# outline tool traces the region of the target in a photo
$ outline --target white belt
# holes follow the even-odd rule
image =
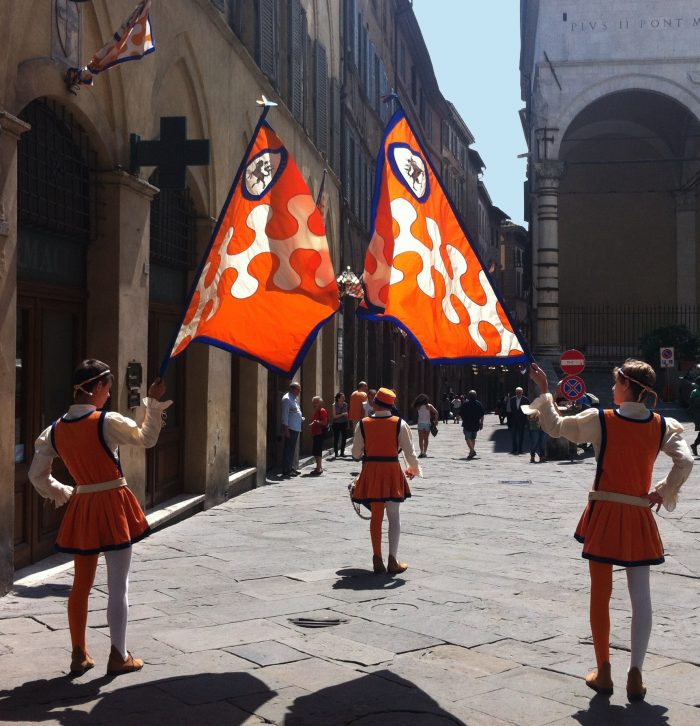
[[[125,478],[120,478],[114,480],[92,484],[80,485],[76,486],[74,490],[74,494],[85,494],[101,492],[122,487],[126,487],[127,485]]]
[[[648,508],[650,505],[650,500],[645,497],[638,497],[615,492],[603,491],[590,491],[588,495],[588,501],[606,501],[619,503]]]

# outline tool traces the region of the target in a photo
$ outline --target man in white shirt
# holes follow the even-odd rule
[[[284,444],[283,455],[283,476],[296,476],[301,473],[294,466],[296,448],[304,419],[301,413],[299,398],[301,387],[299,383],[295,381],[289,385],[289,392],[282,397],[282,409],[281,414],[282,432]]]

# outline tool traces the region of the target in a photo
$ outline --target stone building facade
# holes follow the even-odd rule
[[[135,361],[144,373],[137,392],[143,395],[179,322],[195,264],[205,247],[260,112],[254,101],[262,93],[281,102],[268,118],[286,143],[315,194],[327,168],[328,236],[334,261],[339,258],[339,138],[334,134],[333,105],[340,73],[339,20],[335,1],[170,0],[168,12],[152,12],[157,51],[142,60],[115,67],[72,96],[62,82],[66,67],[83,64],[102,46],[133,8],[133,0],[99,0],[78,4],[65,0],[2,1],[0,103],[0,409],[7,415],[0,431],[0,593],[11,585],[13,570],[49,554],[60,514],[38,497],[26,479],[34,438],[70,404],[70,374],[77,361],[89,355],[109,361],[115,376],[111,407],[130,415],[127,367]],[[168,394],[175,400],[157,448],[149,452],[124,450],[122,456],[130,485],[144,505],[155,509],[182,499],[210,506],[226,499],[232,492],[264,480],[269,442],[268,412],[278,410],[277,393],[287,382],[273,384],[262,366],[210,347],[194,345],[167,372]],[[189,139],[211,139],[211,164],[188,167],[185,193],[159,192],[157,168],[130,175],[130,134],[153,140],[159,136],[161,117],[185,116]],[[319,391],[329,399],[336,387],[334,322],[321,332],[300,371],[306,399]]]
[[[528,186],[534,263],[537,348],[541,354],[558,355],[561,349],[560,309],[574,304],[618,306],[627,303],[696,305],[700,290],[697,200],[700,176],[700,7],[692,0],[571,3],[566,0],[521,0],[521,84],[524,103],[523,119],[529,150]],[[595,355],[596,341],[590,341],[590,353]]]

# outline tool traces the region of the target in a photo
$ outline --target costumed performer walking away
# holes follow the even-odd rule
[[[391,389],[379,388],[373,402],[374,416],[362,419],[356,429],[352,452],[353,460],[362,459],[362,470],[356,483],[352,498],[354,502],[367,506],[371,509],[370,532],[373,554],[373,569],[375,573],[397,574],[406,570],[408,565],[397,560],[400,534],[400,504],[411,495],[407,479],[423,475],[413,447],[411,431],[407,423],[398,416],[391,414],[397,396]],[[386,568],[382,556],[382,525],[385,509],[389,523],[389,556]],[[407,465],[404,472],[399,461],[399,453],[402,449]]]
[[[144,661],[133,657],[126,647],[128,611],[128,579],[133,544],[151,533],[146,518],[134,494],[128,489],[119,460],[118,446],[128,444],[149,448],[155,445],[162,427],[161,414],[172,402],[158,400],[165,394],[165,384],[159,377],[152,383],[144,400],[145,418],[141,426],[119,414],[103,410],[110,396],[113,376],[107,364],[90,358],[79,365],[73,375],[73,404],[63,416],[42,432],[35,443],[35,452],[29,472],[30,481],[41,496],[53,500],[57,507],[69,503],[57,537],[56,550],[74,554],[74,580],[68,603],[68,619],[72,645],[70,673],[81,674],[95,665],[85,644],[89,594],[94,581],[99,553],[104,552],[107,568],[108,594],[107,619],[110,631],[111,649],[107,666],[107,674],[117,674],[140,670]],[[52,475],[52,460],[60,457],[77,485],[74,489],[57,481]]]
[[[650,411],[643,402],[647,394],[656,397],[653,387],[656,377],[653,367],[644,362],[628,358],[621,367],[614,369],[613,400],[618,409],[608,410],[587,409],[573,416],[562,417],[549,394],[546,374],[534,362],[530,368],[530,376],[542,393],[528,408],[539,411],[541,428],[552,437],[565,437],[573,442],[586,441],[592,443],[597,461],[595,480],[574,536],[583,546],[582,556],[588,560],[591,580],[590,619],[597,666],[586,678],[587,685],[598,693],[613,694],[610,660],[610,630],[609,603],[612,591],[612,567],[625,567],[632,611],[630,662],[627,679],[627,694],[629,701],[642,700],[647,692],[641,675],[652,626],[652,613],[649,576],[650,566],[664,563],[663,546],[651,508],[655,506],[657,513],[662,503],[669,512],[675,509],[679,491],[692,470],[693,457],[682,435],[683,427],[675,420]],[[653,465],[660,450],[672,458],[673,465],[668,475],[652,488]]]

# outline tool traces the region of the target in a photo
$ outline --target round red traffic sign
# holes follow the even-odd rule
[[[585,367],[585,356],[579,351],[575,349],[570,349],[563,353],[560,360],[560,367],[564,373],[574,375],[582,372]]]
[[[564,378],[561,383],[561,394],[568,400],[575,401],[582,397],[586,392],[586,388],[583,379],[578,376],[570,375]]]

